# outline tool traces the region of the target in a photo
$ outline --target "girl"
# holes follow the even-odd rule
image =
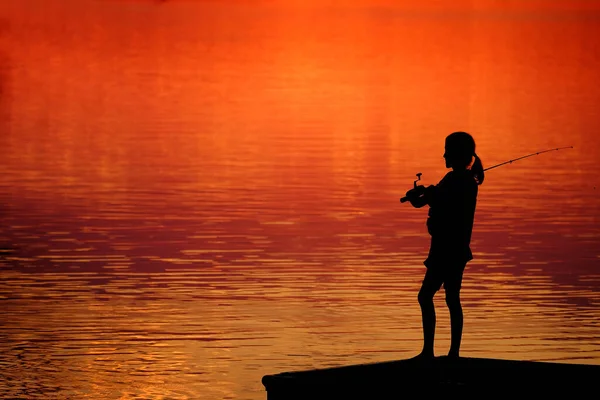
[[[431,236],[431,243],[428,257],[424,262],[427,269],[418,297],[422,313],[422,320],[424,336],[424,345],[420,357],[434,357],[434,342],[436,319],[433,300],[434,294],[444,285],[446,302],[450,312],[451,326],[451,345],[448,357],[458,357],[461,341],[463,325],[463,315],[460,300],[460,292],[463,273],[466,264],[473,258],[470,248],[470,242],[475,212],[478,187],[484,180],[483,164],[475,152],[475,142],[472,136],[465,132],[455,132],[446,137],[444,156],[447,168],[453,168],[438,184],[427,187],[419,186],[406,192],[408,199],[414,207],[419,208],[425,205],[430,205],[427,222],[428,231]]]

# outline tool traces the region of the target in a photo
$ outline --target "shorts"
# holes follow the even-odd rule
[[[462,283],[463,274],[466,264],[452,267],[428,268],[424,278],[422,286],[427,291],[436,292],[443,286],[446,292],[460,292]]]

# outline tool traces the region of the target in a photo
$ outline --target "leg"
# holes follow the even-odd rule
[[[450,314],[451,330],[451,347],[448,356],[455,357],[459,357],[459,352],[461,343],[463,326],[463,313],[460,301],[460,291],[446,291],[446,302],[448,306]]]
[[[428,270],[423,281],[421,288],[418,295],[418,300],[421,308],[422,316],[422,321],[424,340],[423,350],[422,350],[421,355],[427,357],[434,357],[434,341],[436,321],[436,317],[433,299],[435,294],[441,285],[441,281],[429,270]]]
[[[460,289],[461,289],[464,266],[459,267],[461,268],[457,268],[448,276],[444,286],[446,294],[446,303],[449,309],[451,326],[451,345],[448,356],[453,357],[459,357],[460,348],[463,328],[463,313],[460,298]]]

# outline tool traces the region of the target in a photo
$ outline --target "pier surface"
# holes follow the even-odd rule
[[[519,398],[526,394],[546,394],[571,396],[597,392],[597,387],[600,377],[600,365],[589,365],[558,363],[475,358],[458,358],[438,357],[434,359],[412,359],[294,372],[288,372],[264,376],[261,381],[265,387],[268,400],[331,399],[396,399],[445,394],[468,394],[482,396],[510,395]]]

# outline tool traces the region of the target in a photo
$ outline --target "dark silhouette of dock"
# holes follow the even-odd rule
[[[266,390],[268,400],[331,399],[372,399],[429,398],[434,395],[467,395],[497,398],[498,394],[520,398],[525,394],[549,394],[571,398],[577,394],[594,393],[597,389],[597,381],[600,376],[600,365],[591,365],[475,358],[460,358],[439,357],[432,359],[413,359],[294,372],[289,372],[263,376],[262,382]]]

